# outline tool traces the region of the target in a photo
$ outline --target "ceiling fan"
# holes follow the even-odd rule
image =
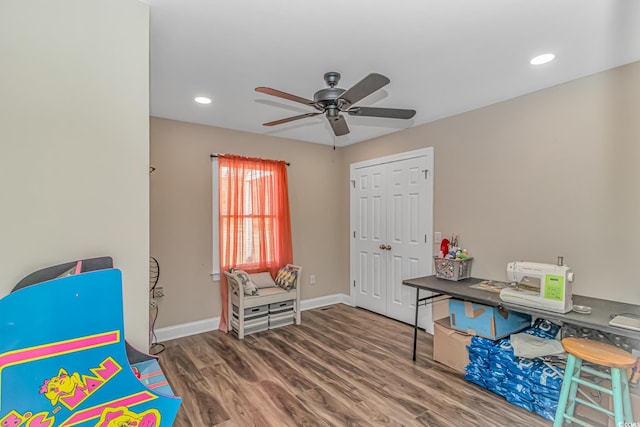
[[[350,132],[346,121],[341,113],[346,113],[350,115],[402,119],[411,119],[416,114],[416,110],[387,108],[363,107],[354,106],[357,102],[390,83],[389,79],[381,74],[371,73],[348,90],[336,87],[341,76],[338,72],[326,72],[323,78],[329,87],[318,91],[313,95],[313,100],[304,98],[274,89],[266,87],[257,87],[255,91],[282,98],[310,106],[319,111],[316,111],[265,123],[264,126],[274,126],[321,114],[325,114],[336,136],[346,135]]]

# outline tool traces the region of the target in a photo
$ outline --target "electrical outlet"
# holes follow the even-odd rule
[[[157,309],[158,305],[157,301],[153,300],[155,299],[150,299],[149,301],[149,305],[150,309]]]
[[[309,281],[310,285],[315,285],[316,283],[316,276],[313,274],[312,273],[309,277]]]
[[[153,291],[153,298],[160,298],[164,296],[164,288],[162,287],[156,287]]]

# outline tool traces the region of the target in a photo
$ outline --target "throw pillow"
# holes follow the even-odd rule
[[[294,288],[296,283],[297,275],[297,271],[288,267],[282,267],[279,271],[275,281],[276,285],[288,291]]]
[[[268,288],[277,287],[269,272],[262,272],[260,273],[249,274],[249,276],[258,289],[264,288]]]
[[[258,290],[256,286],[251,279],[248,273],[242,270],[238,269],[231,269],[231,273],[237,278],[239,283],[242,285],[245,296],[246,295],[252,296],[258,294]]]

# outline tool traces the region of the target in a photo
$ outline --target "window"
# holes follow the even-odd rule
[[[223,268],[234,267],[249,271],[270,271],[275,274],[281,266],[292,261],[291,239],[286,166],[284,162],[224,155],[214,161],[214,201],[214,242],[214,269],[221,264]]]

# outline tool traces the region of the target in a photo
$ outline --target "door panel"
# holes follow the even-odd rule
[[[389,300],[390,303],[397,305],[399,304],[402,305],[404,300],[402,289],[404,287],[401,283],[402,272],[403,268],[403,261],[402,257],[396,256],[390,256],[391,259],[390,272],[391,281],[389,282],[391,291],[391,297]]]
[[[359,255],[356,262],[356,269],[357,273],[356,284],[357,292],[356,296],[357,306],[380,313],[384,313],[386,309],[386,278],[387,271],[384,250],[379,248],[386,233],[386,213],[383,199],[385,190],[383,176],[383,168],[377,167],[372,167],[359,170],[356,177],[358,202],[355,217],[359,219],[356,236],[357,241],[356,246]]]
[[[383,259],[383,254],[378,253],[374,253],[372,256],[372,268],[369,276],[373,286],[372,287],[371,295],[375,298],[382,300],[386,295],[386,289],[383,285],[383,279],[386,265]]]
[[[389,237],[391,248],[389,255],[392,259],[393,270],[389,278],[389,285],[394,291],[393,299],[388,302],[386,315],[395,319],[409,323],[413,323],[415,319],[415,290],[402,285],[402,280],[419,275],[425,270],[421,266],[427,264],[428,246],[426,239],[427,198],[428,188],[424,172],[427,168],[425,156],[396,162],[389,165],[392,171],[393,185],[389,196],[392,200],[389,227],[393,232]]]
[[[365,197],[360,197],[359,201],[358,212],[358,219],[359,217],[358,223],[359,227],[358,229],[358,233],[362,238],[367,239],[369,236],[368,230],[369,231],[368,223],[369,225],[368,204],[369,200]]]
[[[425,155],[410,158],[370,165],[353,169],[352,218],[356,219],[353,247],[358,255],[353,258],[355,277],[355,304],[401,321],[413,324],[415,317],[415,289],[402,285],[404,279],[430,274],[432,243],[429,237],[432,233],[432,184],[426,170],[429,160]],[[431,331],[431,308],[427,307],[420,310],[419,325]]]
[[[419,210],[420,204],[420,199],[419,195],[415,194],[408,194],[408,213],[409,219],[408,226],[409,228],[408,243],[418,244],[422,236],[420,236],[420,214]]]
[[[377,242],[381,242],[383,239],[385,227],[383,215],[383,204],[382,197],[378,196],[373,196],[370,201],[371,205],[371,236],[373,241]]]

